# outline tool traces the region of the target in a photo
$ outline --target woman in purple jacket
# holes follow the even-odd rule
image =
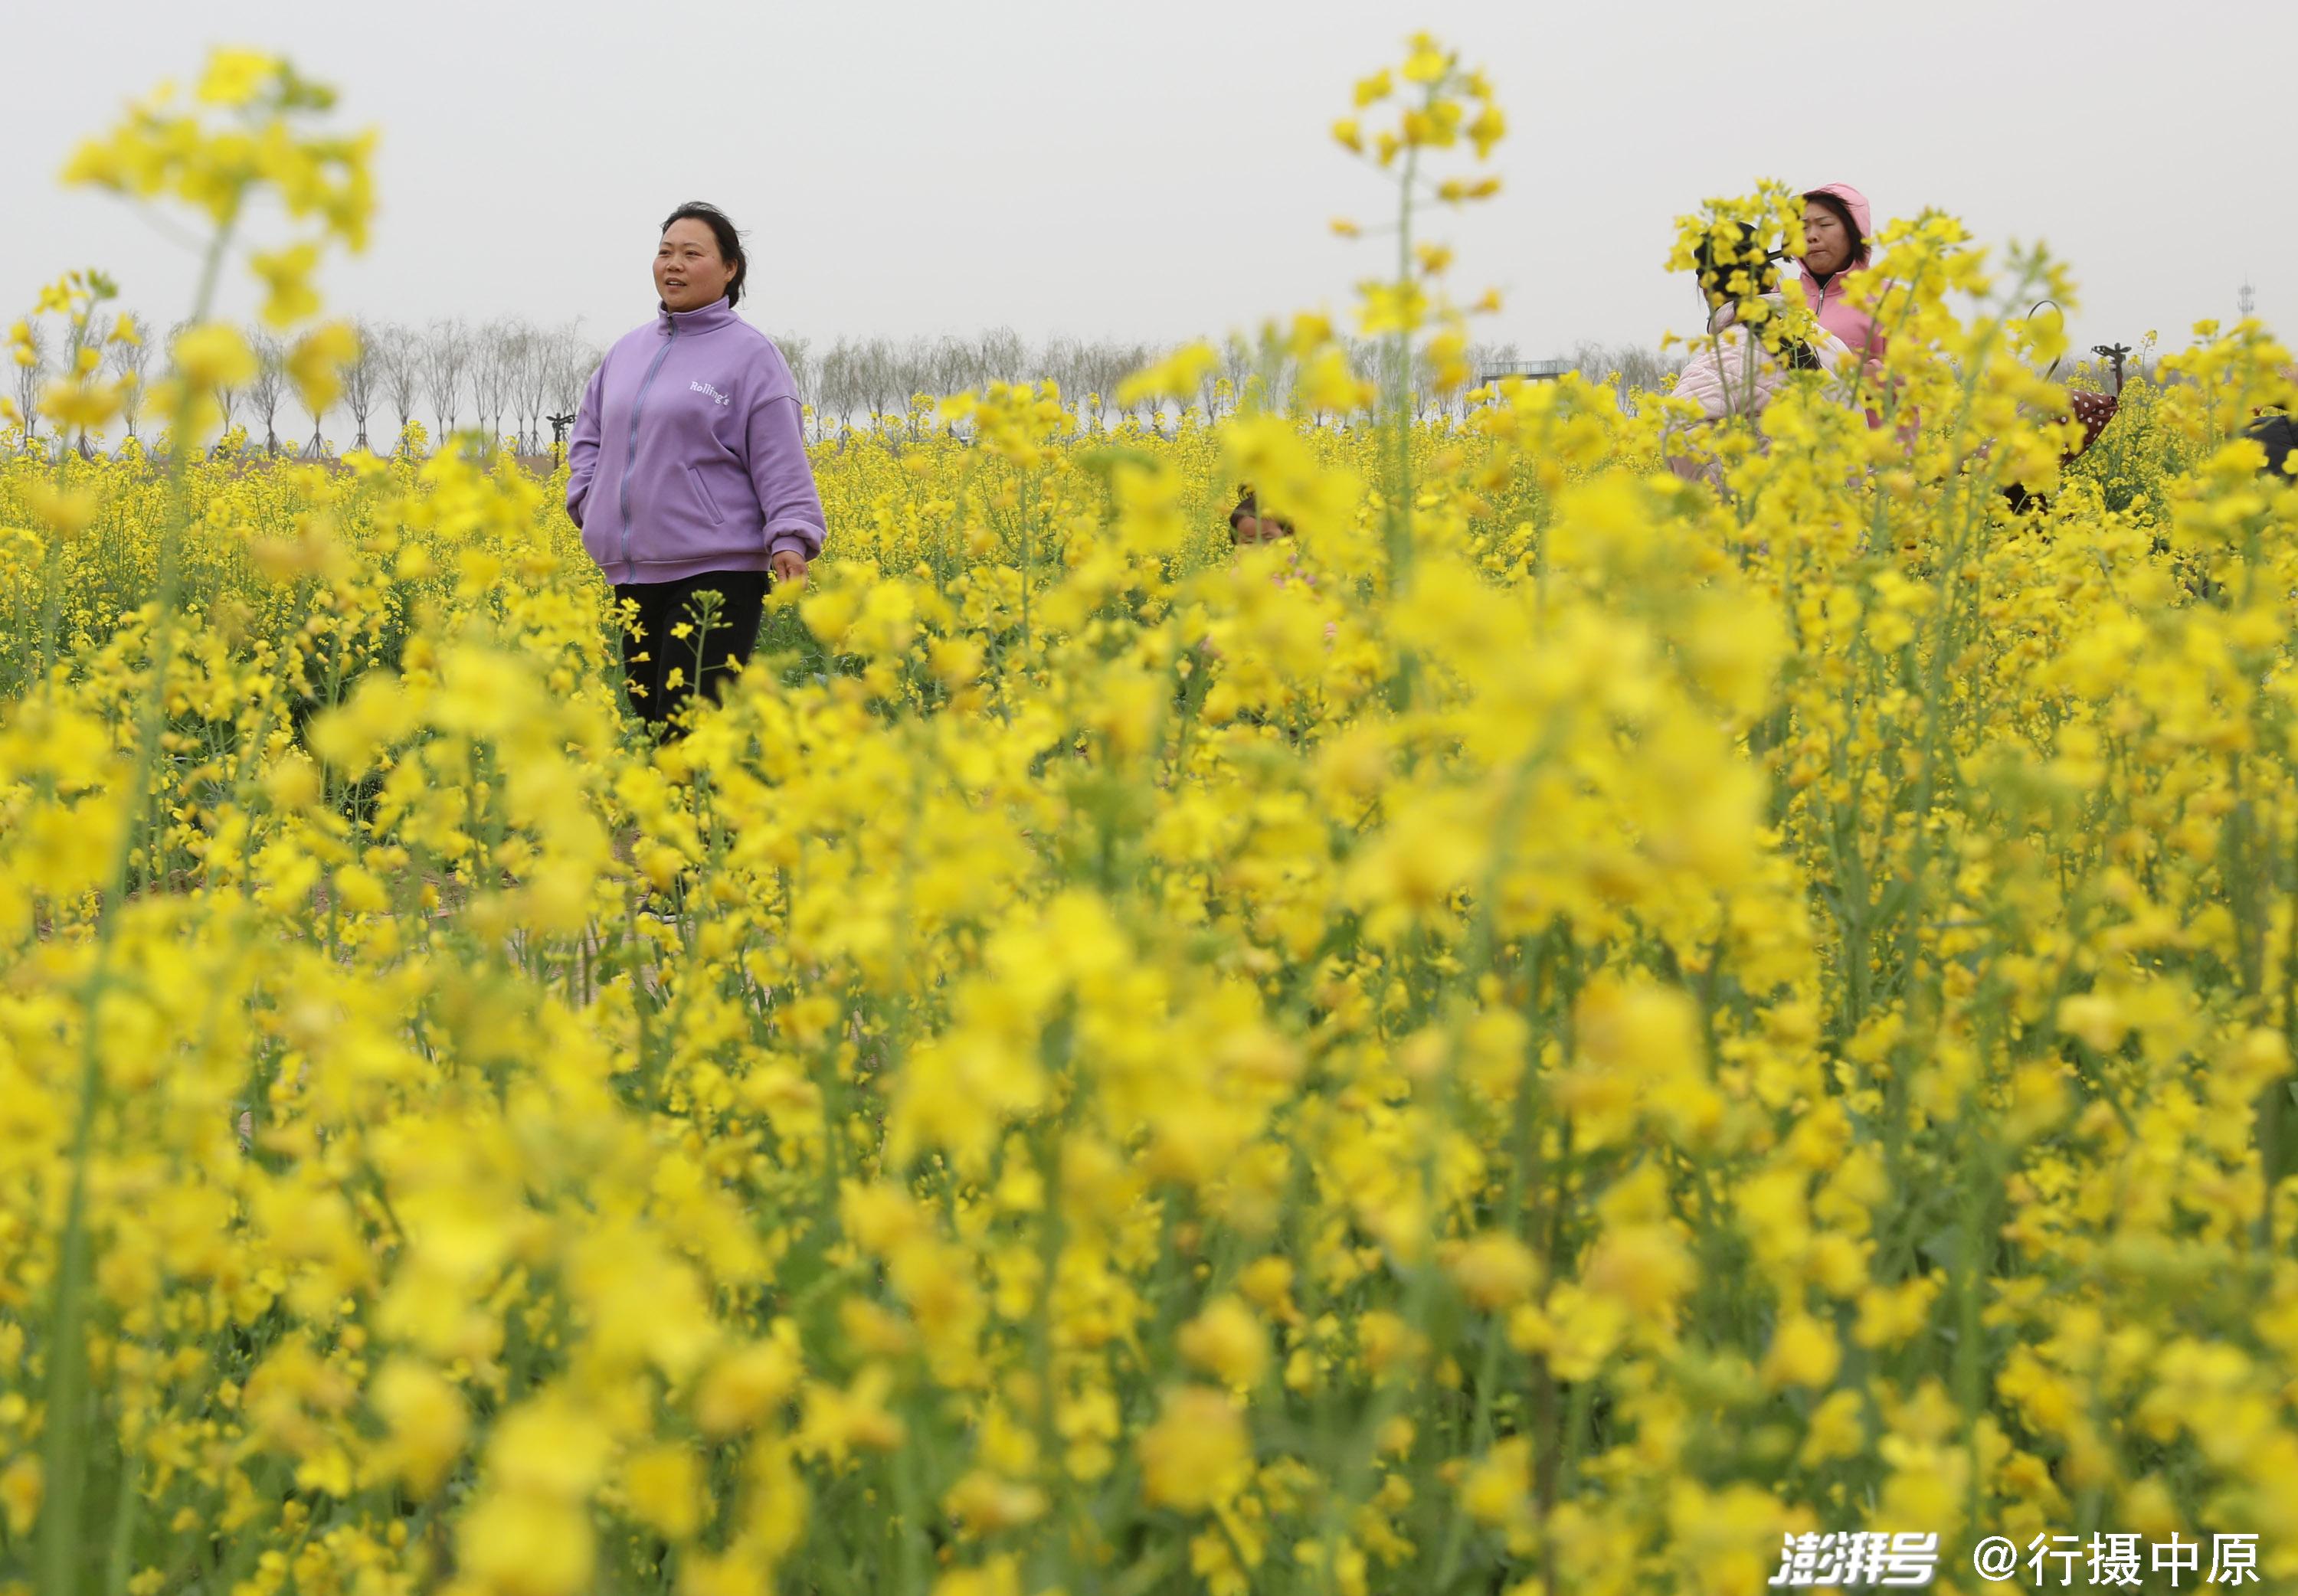
[[[735,227],[714,206],[690,202],[665,220],[653,269],[659,305],[657,318],[616,341],[589,382],[570,440],[567,509],[616,596],[637,606],[639,634],[624,636],[626,683],[637,711],[658,734],[700,681],[715,696],[754,649],[771,581],[799,583],[824,542],[824,517],[804,446],[799,401],[788,365],[773,341],[736,315],[748,265]],[[714,612],[697,595],[718,595]]]

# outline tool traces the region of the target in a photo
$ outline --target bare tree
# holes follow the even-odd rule
[[[1085,345],[1079,379],[1085,403],[1098,401],[1095,419],[1115,415],[1117,389],[1134,368],[1132,352],[1117,342],[1104,339]]]
[[[1281,413],[1288,409],[1298,374],[1297,364],[1281,328],[1273,322],[1265,322],[1252,337],[1234,334],[1223,346],[1223,370],[1232,383],[1234,405]]]
[[[1346,341],[1346,358],[1352,374],[1359,382],[1373,384],[1376,393],[1387,392],[1390,355],[1388,345],[1383,341],[1375,339],[1353,338]]]
[[[39,397],[50,374],[50,351],[45,333],[39,320],[29,321],[29,337],[19,344],[29,350],[32,359],[28,362],[15,367],[15,398],[22,420],[22,443],[27,451],[31,451],[37,436]]]
[[[835,340],[822,360],[817,382],[818,394],[816,410],[818,428],[833,418],[842,426],[847,423],[857,403],[859,353],[856,346],[842,335]]]
[[[258,330],[248,341],[256,359],[256,373],[246,385],[246,394],[254,416],[261,420],[265,429],[265,449],[268,455],[280,452],[276,428],[277,411],[286,389],[285,347],[279,338],[267,331]]]
[[[785,333],[773,335],[771,340],[781,354],[790,372],[793,386],[802,405],[810,406],[814,403],[813,385],[814,374],[811,366],[811,340],[795,334]]]
[[[980,374],[982,380],[1012,384],[1025,380],[1033,374],[1028,368],[1030,364],[1027,344],[1011,327],[999,326],[987,330],[979,338]]]
[[[1151,432],[1161,432],[1165,427],[1165,399],[1145,393],[1135,399],[1128,408]],[[1136,372],[1145,372],[1157,363],[1158,352],[1151,344],[1126,344],[1126,377]]]
[[[1200,379],[1197,399],[1209,424],[1219,420],[1223,414],[1234,412],[1243,401],[1247,385],[1262,362],[1254,343],[1234,332],[1222,343],[1218,361]]]
[[[1085,404],[1085,344],[1062,332],[1047,339],[1032,362],[1037,370],[1033,376],[1060,393],[1063,411],[1075,411]]]
[[[1439,390],[1438,374],[1424,346],[1416,344],[1410,351],[1409,402],[1415,420],[1425,422],[1442,414],[1445,409],[1445,397]]]
[[[236,426],[236,412],[241,401],[245,396],[243,385],[219,384],[213,391],[219,409],[222,434],[229,434]],[[219,436],[219,446],[222,443]]]
[[[1261,401],[1267,409],[1278,411],[1289,410],[1298,385],[1300,363],[1288,348],[1278,347],[1275,351],[1265,374],[1266,385]]]
[[[419,338],[412,330],[398,323],[379,323],[369,329],[377,378],[382,394],[387,399],[397,418],[394,451],[414,415],[420,382]]]
[[[882,337],[870,339],[858,347],[855,365],[855,377],[857,397],[869,414],[875,427],[900,394],[899,355],[891,342]]]
[[[934,343],[930,362],[930,386],[944,396],[979,387],[984,380],[985,365],[980,358],[979,345],[971,341],[946,335]]]
[[[301,458],[315,460],[325,459],[330,456],[324,433],[324,418],[333,407],[332,401],[315,401],[309,391],[299,389],[296,396],[299,407],[311,420],[311,434],[301,451]]]
[[[540,424],[547,407],[551,382],[552,342],[555,335],[548,329],[522,327],[515,342],[513,385],[520,430],[519,449],[528,454],[541,451]]]
[[[379,329],[375,324],[360,322],[353,329],[359,344],[356,359],[342,368],[343,402],[354,419],[356,434],[352,448],[363,451],[369,450],[368,420],[383,376],[376,349]]]
[[[438,424],[436,442],[453,431],[467,385],[467,376],[472,360],[471,337],[460,320],[435,320],[422,336],[417,347],[416,362],[424,393]]]
[[[1195,399],[1208,424],[1218,420],[1223,379],[1219,365],[1215,365],[1205,371],[1199,380]],[[1184,420],[1186,409],[1184,404]]]
[[[920,396],[930,394],[933,390],[934,348],[922,337],[910,338],[894,351],[890,385],[904,412],[909,416],[913,434],[918,421]]]
[[[196,324],[187,319],[178,319],[169,326],[160,345],[165,352],[166,374],[172,376],[180,374],[180,365],[175,355],[176,345],[180,337]],[[195,445],[197,440],[174,437],[171,430],[168,442],[169,449]]]
[[[1078,381],[1081,360],[1081,346],[1076,339],[1056,335],[1048,340],[1029,363],[1032,379],[1051,385],[1059,392],[1065,407],[1075,407],[1083,397]]]
[[[1228,404],[1232,412],[1243,404],[1248,385],[1261,364],[1261,352],[1253,343],[1240,335],[1232,333],[1223,343],[1219,371],[1228,385]]]
[[[138,421],[146,399],[146,377],[152,353],[152,328],[139,315],[130,314],[124,318],[132,337],[110,344],[105,360],[115,379],[121,384],[122,418],[128,438],[136,438]]]
[[[492,442],[500,438],[502,415],[511,403],[515,389],[517,343],[523,330],[517,323],[495,322],[479,327],[470,340],[469,385],[479,426]]]

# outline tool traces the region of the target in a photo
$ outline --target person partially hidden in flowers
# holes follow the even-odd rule
[[[1294,526],[1289,518],[1267,512],[1261,507],[1255,487],[1250,483],[1240,484],[1238,500],[1228,518],[1233,555],[1246,550],[1280,542],[1288,545],[1269,573],[1269,580],[1279,589],[1295,584],[1310,590],[1316,586],[1313,575],[1300,568]],[[1176,704],[1194,715],[1211,679],[1209,669],[1194,668],[1185,672],[1176,693]],[[1223,650],[1208,636],[1198,641],[1193,653],[1200,667],[1215,666],[1224,659]],[[1242,712],[1238,718],[1248,724],[1266,724],[1266,717],[1258,711]],[[1327,621],[1323,631],[1328,645],[1336,634],[1336,624]]]
[[[1240,487],[1238,500],[1228,518],[1233,552],[1294,536],[1292,524],[1285,518],[1261,513],[1253,486],[1247,483]],[[1196,654],[1206,661],[1219,661],[1222,657],[1220,649],[1208,637],[1196,643]],[[1277,571],[1272,579],[1281,584],[1294,573],[1288,569]]]
[[[2260,415],[2244,429],[2244,435],[2259,443],[2266,455],[2266,472],[2277,477],[2295,474],[2290,461],[2294,450],[2298,450],[2298,429],[2290,415],[2277,412]]]
[[[1784,313],[1785,302],[1771,260],[1758,236],[1742,224],[1731,223],[1711,230],[1696,252],[1695,270],[1707,310],[1709,337],[1698,347],[1675,383],[1674,396],[1690,400],[1699,407],[1701,423],[1712,423],[1731,416],[1755,416],[1768,406],[1795,372],[1812,371],[1842,388],[1847,380],[1852,353],[1842,339],[1822,326],[1810,340],[1790,339],[1773,346],[1763,329]],[[1715,463],[1686,453],[1671,453],[1670,467],[1687,481],[1715,476]]]
[[[1240,487],[1240,498],[1229,518],[1233,550],[1294,539],[1295,534],[1292,520],[1261,510],[1253,484],[1246,484]],[[1297,544],[1287,549],[1288,559],[1272,574],[1272,580],[1281,586],[1294,582],[1310,589],[1317,586],[1313,575],[1300,568]],[[1327,622],[1324,630],[1328,643],[1336,634],[1336,623]]]
[[[2094,391],[2070,390],[2067,411],[2054,418],[2062,423],[2072,421],[2082,427],[2081,438],[2061,454],[2061,467],[2071,465],[2087,451],[2119,412],[2119,396]],[[2031,491],[2021,484],[2005,484],[2001,492],[2013,512],[2036,515],[2048,510],[2048,496]]]
[[[748,261],[735,226],[714,205],[682,204],[663,224],[653,266],[657,316],[615,343],[589,381],[569,442],[566,509],[618,600],[635,608],[636,630],[624,632],[625,685],[636,711],[656,736],[675,735],[674,716],[698,686],[715,697],[755,650],[769,583],[801,584],[824,539],[824,515],[804,443],[798,397],[787,361],[773,341],[738,315]]]
[[[1263,514],[1259,508],[1257,496],[1251,484],[1241,487],[1239,500],[1229,517],[1232,547],[1241,548],[1292,537],[1294,530],[1290,521],[1283,517]]]

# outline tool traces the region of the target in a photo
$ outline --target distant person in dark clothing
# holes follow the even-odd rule
[[[2267,470],[2278,475],[2291,475],[2289,459],[2294,441],[2298,441],[2298,428],[2294,428],[2293,418],[2285,413],[2258,417],[2244,430],[2244,435],[2260,443],[2267,457]]]

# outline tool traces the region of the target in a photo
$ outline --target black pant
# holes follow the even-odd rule
[[[627,690],[634,708],[658,736],[665,732],[672,717],[689,702],[698,681],[717,699],[735,673],[749,659],[758,638],[770,578],[762,572],[710,572],[667,583],[616,584],[616,598],[636,604],[638,633],[624,633],[623,649]],[[715,593],[719,599],[706,629],[702,593]],[[673,635],[682,623],[689,628],[684,636]]]

